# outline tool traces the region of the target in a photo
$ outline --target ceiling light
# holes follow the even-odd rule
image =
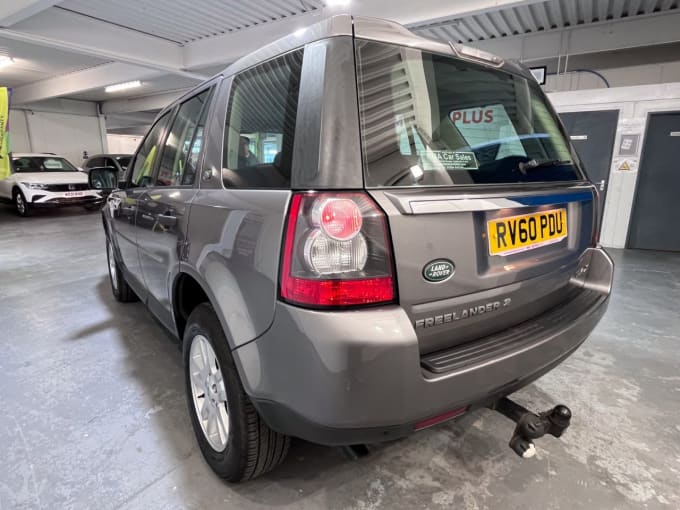
[[[136,81],[131,81],[112,85],[105,87],[105,92],[109,93],[116,92],[133,88],[140,87],[142,83],[138,80],[134,80]]]
[[[351,0],[326,0],[326,5],[330,7],[339,6],[345,6],[349,4]]]
[[[14,63],[14,61],[11,57],[5,56],[0,56],[0,69],[8,66]]]

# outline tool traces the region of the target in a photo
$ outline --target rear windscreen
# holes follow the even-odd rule
[[[357,65],[362,144],[367,186],[438,186],[581,180],[583,176],[574,161],[569,143],[537,82],[524,77],[459,59],[399,46],[367,41],[357,41]]]

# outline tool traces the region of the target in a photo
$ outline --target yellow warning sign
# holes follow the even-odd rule
[[[627,161],[624,161],[618,168],[619,171],[630,171],[631,169],[631,168]]]

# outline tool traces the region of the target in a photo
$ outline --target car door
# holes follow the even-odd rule
[[[205,121],[209,108],[212,87],[208,87],[182,102],[177,108],[159,155],[159,163],[152,177],[152,184],[139,200],[136,223],[139,255],[142,272],[148,291],[148,306],[159,319],[172,329],[174,325],[170,295],[173,281],[179,270],[179,263],[186,248],[187,238],[186,230],[190,205],[197,191],[194,184],[201,153]]]
[[[144,282],[137,249],[136,214],[140,199],[146,192],[151,183],[152,172],[158,161],[157,154],[170,117],[170,111],[159,118],[148,133],[138,150],[131,165],[132,171],[123,188],[113,193],[107,203],[111,209],[112,224],[115,234],[115,242],[127,281],[143,301],[146,296],[146,288]]]

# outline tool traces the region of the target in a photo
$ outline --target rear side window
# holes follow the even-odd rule
[[[223,155],[223,179],[225,186],[239,188],[290,188],[292,158],[303,51],[298,50],[250,69],[236,76],[233,81],[227,114]]]
[[[357,40],[357,69],[363,157],[367,186],[440,186],[531,182],[570,181],[584,178],[571,153],[571,148],[543,92],[534,80],[471,62],[400,46]]]
[[[166,139],[161,158],[155,185],[160,186],[169,186],[192,185],[195,177],[197,164],[202,142],[202,130],[209,100],[211,89],[207,89],[181,104]]]
[[[135,158],[130,182],[132,186],[151,186],[151,177],[154,165],[158,158],[159,147],[163,133],[169,119],[169,112],[161,117],[151,129],[147,135],[137,153]]]

